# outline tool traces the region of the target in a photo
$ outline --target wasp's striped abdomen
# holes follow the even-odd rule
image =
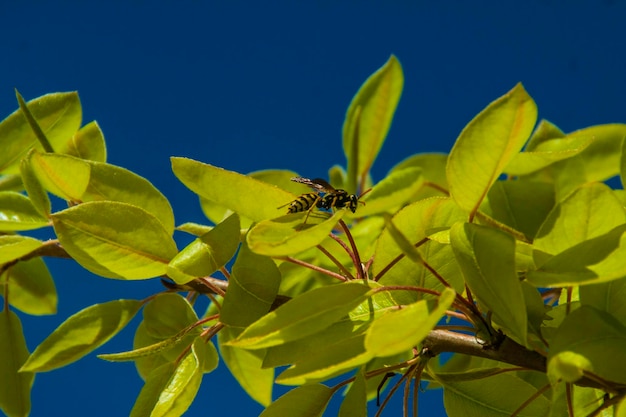
[[[319,195],[315,193],[308,193],[300,196],[289,204],[288,209],[288,213],[296,213],[306,211],[315,205],[319,207],[321,201]]]

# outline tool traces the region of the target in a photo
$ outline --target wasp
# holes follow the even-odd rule
[[[294,177],[290,179],[292,181],[304,184],[311,188],[316,192],[303,194],[296,199],[289,203],[280,207],[288,206],[288,213],[295,213],[307,211],[306,221],[311,210],[315,207],[328,210],[334,209],[348,208],[353,214],[356,210],[359,199],[355,194],[350,194],[342,189],[336,189],[326,181],[320,178],[311,179],[300,177]]]

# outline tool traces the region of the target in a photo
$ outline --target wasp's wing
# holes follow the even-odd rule
[[[320,178],[310,179],[302,177],[294,177],[290,179],[292,181],[300,183],[307,185],[313,189],[318,192],[331,193],[335,191],[334,187],[324,180]]]

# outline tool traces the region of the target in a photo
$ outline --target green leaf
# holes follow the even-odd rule
[[[176,368],[161,392],[150,417],[171,417],[180,416],[186,411],[193,401],[201,384],[206,353],[205,346],[205,341],[199,336],[193,344],[189,353],[177,364]]]
[[[20,368],[27,359],[29,354],[23,332],[21,323],[18,316],[10,310],[6,309],[0,313],[0,358],[0,381],[0,409],[9,417],[27,417],[31,407],[30,392],[34,379],[34,374],[30,372],[19,372]]]
[[[581,286],[579,290],[580,296],[580,300],[583,305],[587,305],[610,314],[626,326],[626,305],[623,301],[626,297],[626,278],[616,280],[596,285],[589,285]]]
[[[417,347],[428,334],[437,324],[452,304],[455,298],[455,291],[447,287],[439,298],[437,305],[430,301],[423,300],[394,310],[390,310],[372,323],[366,332],[365,347],[373,356],[382,357],[390,356],[405,352]]]
[[[347,210],[339,210],[327,219],[325,214],[316,214],[321,212],[311,212],[304,224],[307,213],[300,213],[290,214],[270,220],[261,221],[250,230],[246,238],[248,244],[251,250],[258,254],[268,256],[286,256],[299,253],[316,246],[326,239],[335,227],[340,219],[346,214]]]
[[[322,384],[309,384],[294,389],[283,395],[264,410],[258,417],[283,417],[287,416],[294,417],[321,417],[328,404],[334,392],[334,391]]]
[[[80,264],[91,272],[107,278],[128,279],[145,279],[165,274],[169,262],[177,253],[175,242],[159,220],[141,208],[124,203],[109,201],[82,203],[52,215],[53,224],[59,240],[68,253]]]
[[[245,327],[259,319],[269,311],[278,293],[281,280],[281,274],[273,260],[267,257],[253,253],[246,245],[242,245],[236,260],[233,266],[228,288],[222,304],[220,319],[222,323],[235,327]]]
[[[556,138],[544,141],[536,145],[532,151],[521,152],[515,155],[504,169],[507,174],[514,176],[527,175],[549,166],[559,161],[570,158],[581,153],[585,149],[592,143],[593,138],[589,137],[556,137]]]
[[[20,258],[32,252],[42,246],[43,242],[37,239],[19,235],[0,235],[0,265]]]
[[[621,383],[626,383],[626,362],[625,358],[626,346],[626,328],[611,315],[588,306],[582,306],[566,316],[551,340],[548,361],[549,366],[559,366],[557,374],[564,378],[575,375],[573,373],[563,372],[563,362],[574,368],[587,369],[590,365],[594,374],[606,380]],[[567,357],[559,356],[557,362],[551,362],[562,352],[571,352],[575,354]]]
[[[176,336],[181,330],[198,321],[198,317],[189,302],[183,297],[176,293],[163,293],[158,295],[145,306],[143,312],[144,322],[147,332],[153,337],[160,339],[170,338]],[[197,331],[201,330],[198,327]]]
[[[512,415],[521,404],[536,394],[537,388],[513,373],[504,373],[490,377],[474,381],[448,381],[442,382],[444,389],[444,406],[449,417],[465,417],[470,416],[493,417],[504,417]],[[549,410],[550,402],[545,396],[539,396],[516,415],[522,417],[535,417],[546,416]]]
[[[343,146],[348,164],[348,191],[353,192],[356,188],[357,176],[365,178],[378,154],[386,137],[402,92],[404,82],[404,78],[401,66],[396,57],[392,55],[386,63],[366,80],[350,103],[343,126]]]
[[[90,165],[87,161],[66,155],[32,152],[29,155],[29,164],[42,185],[47,190],[53,194],[63,199],[76,202],[81,201],[84,194],[89,184],[91,171]]]
[[[450,229],[450,238],[455,257],[461,268],[467,284],[485,309],[492,312],[499,326],[503,327],[510,336],[523,345],[527,345],[527,319],[526,306],[520,282],[515,269],[515,239],[507,234],[498,230],[469,223],[457,223]]]
[[[569,133],[566,137],[581,138],[593,138],[593,140],[586,149],[583,150],[578,157],[581,161],[584,168],[584,173],[587,181],[603,181],[620,174],[620,165],[621,153],[623,141],[626,136],[626,124],[603,124],[585,128]]]
[[[26,372],[45,372],[62,367],[81,358],[105,343],[126,326],[142,305],[141,301],[133,300],[116,300],[105,303],[93,305],[71,316],[64,322],[37,347],[19,371]]]
[[[20,170],[23,185],[33,206],[41,216],[47,217],[51,214],[51,203],[47,193],[37,177],[32,167],[30,154],[21,161]]]
[[[106,162],[106,147],[103,133],[96,121],[92,121],[78,130],[66,144],[62,152],[63,153],[83,159],[99,162]]]
[[[161,394],[165,388],[176,369],[176,364],[171,362],[167,362],[154,369],[147,377],[146,381],[139,394],[131,411],[130,417],[147,417],[151,416],[153,410]]]
[[[609,187],[600,183],[589,183],[581,186],[554,207],[541,226],[533,243],[536,250],[555,255],[582,242],[605,234],[619,225],[626,223],[626,213],[622,204]],[[537,255],[534,260],[540,264]]]
[[[626,277],[626,265],[624,261],[626,254],[626,224],[616,227],[607,233],[603,235],[586,240],[550,258],[541,264],[540,269],[528,271],[527,276],[528,281],[538,287],[560,287],[574,285],[597,284]],[[535,259],[541,258],[535,250]]]
[[[278,208],[294,199],[294,195],[275,186],[241,174],[189,159],[173,157],[171,159],[173,172],[182,183],[195,193],[204,198],[230,209],[239,214],[255,221],[259,221],[270,218],[276,217],[282,213]]]
[[[338,417],[360,417],[367,416],[367,409],[366,386],[365,374],[362,369],[356,375],[354,382],[352,383],[343,400],[339,412]]]
[[[394,208],[402,206],[414,196],[422,187],[423,181],[421,177],[421,168],[410,167],[404,169],[391,172],[386,178],[377,183],[367,195],[367,203],[364,205],[359,204],[356,215],[362,217],[382,213]]]
[[[232,258],[236,251],[240,241],[240,227],[238,215],[233,214],[215,227],[192,242],[185,248],[175,256],[169,264],[167,272],[169,277],[179,284],[184,284],[198,277],[203,277],[208,276],[216,271],[223,266]]]
[[[28,314],[35,315],[44,315],[55,314],[57,311],[57,295],[54,282],[44,262],[41,258],[35,258],[27,261],[23,261],[16,264],[4,272],[2,279],[3,283],[8,286],[9,302],[12,306]]]
[[[323,381],[342,374],[367,362],[373,358],[372,352],[366,351],[364,344],[365,334],[357,334],[325,348],[319,350],[306,357],[301,358],[291,367],[280,374],[276,379],[277,383],[288,385],[300,385]]]
[[[49,225],[49,220],[41,215],[28,198],[21,194],[9,191],[0,192],[0,231],[20,231],[31,230],[41,228]]]
[[[171,234],[174,229],[174,218],[172,209],[167,199],[146,179],[123,168],[109,164],[79,159],[73,156],[56,154],[43,154],[34,152],[30,157],[33,170],[45,188],[55,195],[70,201],[81,202],[107,200],[127,203],[140,207],[160,220],[167,232]]]
[[[396,213],[392,219],[396,229],[413,245],[426,240],[429,236],[438,231],[446,231],[453,223],[467,220],[467,214],[462,210],[449,198],[431,198],[413,203],[405,207]],[[406,256],[397,261],[397,258],[406,252],[399,247],[397,239],[393,237],[391,229],[386,228],[376,242],[374,257],[372,268],[373,276],[378,278],[380,283],[386,285],[410,285],[424,287],[443,292],[444,285],[430,272]],[[422,258],[428,260],[430,266],[440,274],[448,279],[451,286],[459,293],[464,290],[464,282],[458,264],[449,260],[454,258],[450,245],[431,241],[425,243],[417,248]],[[402,304],[409,304],[416,301],[422,297],[413,292],[394,292],[394,297]]]
[[[253,351],[235,347],[228,345],[228,342],[234,339],[240,332],[236,329],[227,327],[218,332],[218,343],[221,355],[224,362],[233,376],[250,397],[262,405],[266,407],[271,403],[274,377],[274,368],[262,369],[263,358],[265,354],[265,350],[257,350]]]
[[[490,104],[464,128],[450,153],[446,170],[451,195],[460,207],[469,212],[471,220],[491,187],[513,156],[519,152],[529,137],[536,122],[537,112],[536,105],[521,84],[517,84],[511,91]]]
[[[48,140],[55,150],[61,149],[66,142],[73,136],[80,126],[82,115],[80,101],[76,92],[58,93],[45,95],[28,102],[28,108],[36,120]],[[38,149],[42,148],[21,110],[17,110],[0,123],[0,141],[3,150],[0,155],[0,172],[7,174],[18,173],[20,162],[32,147]]]
[[[420,168],[423,182],[422,187],[412,198],[412,201],[417,201],[428,197],[437,196],[441,196],[445,194],[448,187],[446,175],[446,166],[448,155],[441,153],[420,153],[409,157],[399,163],[392,168],[390,173],[407,168],[412,167]]]
[[[522,233],[531,240],[536,235],[541,225],[547,217],[555,202],[554,189],[550,184],[536,181],[497,181],[490,189],[486,199],[481,206],[481,212],[506,225]]]
[[[171,362],[162,354],[166,349],[173,348],[178,343],[175,337],[163,340],[150,335],[146,329],[145,322],[141,321],[136,329],[133,340],[133,352],[143,352],[148,354],[144,356],[139,356],[134,359],[135,366],[141,378],[147,382],[152,371],[164,364]],[[109,357],[101,357],[104,355],[98,355],[99,359],[109,360]],[[151,350],[155,348],[159,351],[152,354]],[[168,345],[162,351],[159,347],[164,345]]]
[[[229,343],[232,346],[256,349],[272,346],[298,339],[325,329],[340,319],[366,299],[370,290],[369,287],[360,282],[352,282],[333,285],[314,289],[295,298],[282,305],[277,309],[269,313],[251,325],[235,340]]]

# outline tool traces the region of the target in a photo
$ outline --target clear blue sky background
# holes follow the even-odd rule
[[[178,223],[204,220],[194,196],[170,173],[169,156],[185,156],[242,172],[271,168],[289,168],[309,177],[325,176],[330,165],[343,164],[341,129],[346,107],[362,82],[394,53],[405,68],[405,88],[392,129],[372,173],[378,180],[396,163],[415,152],[448,151],[464,125],[486,105],[521,81],[538,103],[540,115],[568,131],[594,124],[625,121],[626,73],[626,4],[623,0],[431,1],[293,1],[271,2],[218,1],[24,1],[0,1],[0,118],[17,108],[13,90],[16,86],[28,100],[49,92],[78,90],[83,104],[85,123],[97,119],[108,141],[109,162],[126,167],[151,180],[172,202]],[[91,356],[66,368],[37,376],[33,391],[33,416],[127,416],[142,385],[132,364],[109,364]],[[30,350],[67,317],[90,304],[121,298],[143,298],[161,289],[159,281],[121,282],[94,277],[68,261],[49,261],[59,292],[59,315],[48,317],[22,316]],[[223,367],[205,378],[197,399],[187,415],[257,416],[261,408],[248,399]],[[97,353],[129,350],[136,321]],[[443,415],[440,394],[426,393],[421,398],[422,415]],[[383,415],[398,415],[396,406]]]

